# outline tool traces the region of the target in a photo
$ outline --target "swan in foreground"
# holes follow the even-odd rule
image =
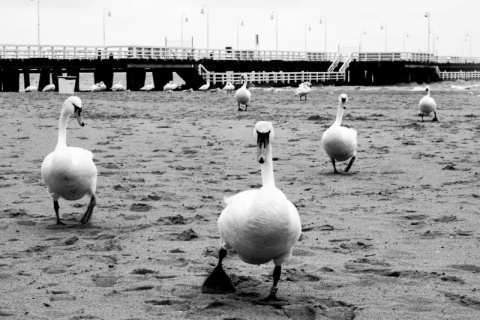
[[[198,90],[200,91],[204,91],[206,92],[210,87],[210,82],[211,81],[207,80],[207,83],[201,86]]]
[[[238,104],[238,111],[242,111],[240,107],[241,104],[245,105],[245,109],[244,111],[247,111],[249,100],[250,102],[251,93],[247,88],[247,84],[248,80],[246,75],[242,75],[242,79],[244,80],[244,83],[241,88],[238,89],[235,94],[235,98]]]
[[[51,84],[45,86],[42,90],[42,92],[53,92],[55,89],[55,85],[51,83]]]
[[[99,89],[98,91],[106,91],[107,88],[103,81],[100,81],[100,82],[95,85],[97,85]]]
[[[125,87],[119,82],[119,83],[114,84],[111,89],[113,91],[125,91]]]
[[[164,85],[163,90],[166,91],[172,91],[176,89],[177,89],[178,85],[171,80],[166,84]]]
[[[57,225],[63,225],[59,215],[59,208],[58,199],[62,198],[69,201],[78,200],[82,198],[86,195],[90,196],[90,203],[86,211],[81,220],[81,224],[85,224],[90,220],[96,201],[95,191],[96,193],[97,170],[93,160],[93,156],[92,152],[76,147],[68,147],[66,141],[66,134],[67,122],[70,115],[75,115],[79,124],[83,127],[84,125],[82,114],[82,104],[81,99],[75,96],[70,96],[64,103],[61,112],[59,124],[58,141],[55,150],[48,155],[44,160],[41,167],[41,172],[42,178],[47,187],[49,193],[53,199],[55,212],[57,219]]]
[[[436,113],[436,104],[435,100],[431,97],[430,93],[430,89],[429,86],[426,86],[425,91],[426,91],[426,95],[420,99],[419,104],[420,113],[419,114],[421,117],[423,123],[423,116],[428,115],[432,112],[434,113],[434,118],[431,120],[435,122],[438,121]]]
[[[306,101],[308,93],[310,93],[311,89],[311,83],[309,82],[303,82],[305,83],[301,83],[297,89],[295,91],[295,96],[299,96],[299,97],[301,101],[304,96]]]
[[[322,140],[322,144],[325,151],[332,161],[335,173],[339,173],[336,168],[335,161],[345,161],[351,158],[349,163],[344,172],[348,172],[355,160],[357,149],[357,132],[353,129],[342,126],[341,125],[344,109],[346,109],[346,104],[348,99],[346,94],[340,94],[336,119],[334,124],[323,133]]]
[[[153,83],[151,83],[146,85],[145,85],[141,88],[139,89],[142,91],[151,91],[155,89],[155,87]]]
[[[233,249],[244,262],[257,265],[267,263],[272,260],[275,266],[273,272],[273,284],[268,297],[259,302],[266,304],[270,303],[282,304],[282,300],[276,297],[277,285],[280,278],[282,264],[291,258],[293,247],[300,237],[301,231],[301,221],[296,208],[286,197],[282,191],[275,187],[272,156],[272,144],[274,136],[273,124],[264,120],[256,123],[253,134],[257,145],[257,160],[260,164],[262,179],[262,187],[258,189],[247,190],[225,199],[227,206],[222,212],[218,220],[218,225],[221,241],[218,264],[205,281],[202,288],[202,293],[230,293],[236,291],[222,267],[222,262],[226,255],[228,249]]]
[[[38,91],[37,86],[33,85],[28,86],[27,88],[25,88],[24,92],[34,92]]]
[[[235,86],[230,82],[227,82],[223,89],[224,90],[228,93],[229,93],[235,90]]]

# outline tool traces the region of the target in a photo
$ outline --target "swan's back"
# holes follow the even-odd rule
[[[324,133],[322,137],[322,144],[324,149],[329,157],[339,161],[344,161],[356,155],[357,147],[357,133],[354,129],[341,126],[341,125],[334,124],[328,129]]]
[[[420,99],[419,104],[419,108],[422,113],[427,114],[428,114],[436,110],[436,103],[434,99],[430,96],[428,95],[426,95]]]
[[[251,96],[251,92],[250,91],[246,89],[246,85],[244,85],[236,91],[235,96],[236,101],[241,104],[245,104],[249,102]]]

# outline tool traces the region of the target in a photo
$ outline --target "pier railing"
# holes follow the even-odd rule
[[[460,71],[457,72],[453,71],[441,71],[437,74],[439,74],[441,80],[471,80],[480,79],[480,71],[468,71],[470,72]]]

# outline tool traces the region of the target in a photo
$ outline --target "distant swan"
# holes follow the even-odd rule
[[[273,283],[269,296],[259,302],[266,303],[280,301],[276,296],[278,282],[280,278],[282,264],[291,258],[293,247],[300,237],[301,231],[301,222],[296,208],[286,197],[284,193],[275,186],[272,153],[272,144],[274,137],[273,124],[264,120],[256,123],[253,134],[257,145],[257,160],[260,164],[262,179],[262,187],[258,189],[247,190],[225,199],[227,206],[222,212],[218,220],[218,225],[221,241],[218,264],[205,281],[202,288],[203,293],[227,293],[236,291],[222,267],[222,262],[226,255],[228,249],[233,249],[244,262],[257,265],[267,263],[274,260]]]
[[[43,89],[42,92],[53,92],[55,89],[55,85],[53,84],[48,84],[50,85],[46,85]]]
[[[198,90],[200,91],[204,91],[206,92],[210,87],[210,82],[211,81],[207,80],[207,83],[201,86]]]
[[[91,85],[89,88],[90,93],[91,92],[95,92],[100,91],[100,88],[98,84],[93,84],[95,85]]]
[[[83,127],[84,125],[82,114],[82,104],[80,98],[73,96],[65,100],[62,108],[59,122],[58,141],[55,150],[48,155],[44,160],[41,167],[41,176],[53,200],[58,225],[65,224],[60,220],[58,199],[61,198],[71,201],[80,199],[87,195],[91,197],[89,205],[81,220],[81,224],[86,224],[90,219],[96,202],[95,191],[96,193],[97,170],[92,158],[93,156],[92,152],[76,147],[68,147],[66,141],[66,132],[68,117],[73,114],[77,119],[79,124]]]
[[[230,82],[227,82],[223,89],[224,90],[228,93],[229,93],[235,90],[235,86]]]
[[[251,97],[251,93],[247,88],[247,84],[248,80],[246,75],[242,75],[242,79],[244,80],[244,83],[241,88],[238,89],[235,94],[235,98],[238,104],[238,111],[242,111],[240,107],[241,104],[245,105],[245,109],[244,111],[247,111],[248,105],[249,102]]]
[[[307,99],[308,92],[309,94],[311,90],[311,83],[309,82],[303,82],[305,83],[301,83],[297,89],[295,90],[295,94],[297,97],[298,95],[301,101],[303,96],[304,96],[306,101]]]
[[[176,89],[177,89],[178,85],[171,80],[163,87],[164,92],[165,91],[172,91]]]
[[[113,91],[125,91],[125,87],[119,82],[119,83],[113,85],[111,89]]]
[[[99,81],[101,82],[97,83],[97,85],[99,89],[98,91],[105,91],[107,88],[103,81]]]
[[[438,121],[436,113],[436,103],[434,99],[430,96],[430,90],[429,86],[426,86],[425,91],[426,91],[426,95],[420,99],[419,103],[420,115],[423,123],[423,116],[428,115],[432,112],[434,113],[434,117],[432,121],[436,122]]]
[[[139,89],[142,91],[151,91],[155,89],[155,87],[153,83],[149,83],[151,84],[145,85],[141,88]]]
[[[342,126],[341,125],[344,110],[348,99],[346,94],[340,94],[336,119],[334,124],[323,133],[322,140],[322,144],[325,151],[332,161],[335,173],[339,173],[336,168],[335,161],[345,161],[351,158],[349,163],[344,172],[348,172],[356,158],[357,148],[357,132],[353,129]]]
[[[35,92],[39,89],[36,88],[38,87],[34,85],[32,85],[28,86],[27,88],[25,88],[24,92]]]

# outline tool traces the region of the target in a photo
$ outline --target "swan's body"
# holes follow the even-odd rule
[[[42,92],[53,92],[55,89],[55,85],[53,84],[48,84],[50,85],[46,85],[43,89]]]
[[[422,119],[422,123],[423,121],[423,116],[428,115],[433,112],[435,117],[431,120],[434,121],[438,121],[436,113],[436,103],[434,99],[430,96],[430,89],[428,85],[425,90],[426,90],[426,95],[420,99],[419,103],[420,115]]]
[[[91,85],[89,88],[89,91],[94,92],[100,91],[100,88],[98,84],[93,84],[95,85]]]
[[[24,92],[34,92],[38,91],[37,86],[33,85],[28,86],[27,88],[25,88]]]
[[[270,296],[263,302],[268,302],[276,299],[275,295],[281,271],[281,265],[291,258],[293,247],[300,237],[301,231],[301,222],[296,208],[286,197],[282,191],[276,188],[274,179],[272,153],[272,143],[274,135],[272,123],[260,120],[255,126],[254,137],[257,142],[257,159],[261,165],[262,179],[262,188],[245,191],[225,199],[227,206],[222,212],[218,220],[218,226],[221,239],[221,247],[218,265],[212,273],[205,281],[203,288],[203,293],[215,293],[234,292],[233,287],[226,276],[222,268],[222,261],[227,253],[227,249],[233,249],[244,262],[251,264],[262,264],[273,260],[275,267],[273,274],[273,284]]]
[[[307,99],[308,92],[309,94],[311,90],[311,83],[309,82],[303,82],[305,83],[301,83],[297,89],[295,90],[295,94],[297,97],[298,95],[301,101],[303,96],[304,96],[306,101]]]
[[[125,91],[125,87],[120,83],[117,83],[113,85],[111,89],[113,91]]]
[[[172,91],[176,89],[177,89],[178,85],[171,80],[163,87],[164,92],[165,91]]]
[[[96,201],[95,193],[96,191],[97,169],[93,161],[93,154],[89,151],[80,148],[67,146],[66,141],[66,130],[68,118],[71,114],[75,115],[80,125],[84,126],[83,118],[81,114],[82,110],[81,101],[77,96],[71,96],[64,102],[60,116],[59,127],[58,142],[54,151],[49,154],[44,160],[41,167],[41,172],[42,178],[47,187],[49,193],[52,197],[54,202],[54,207],[57,219],[57,224],[62,224],[59,214],[58,198],[62,198],[66,200],[79,200],[88,194],[91,198],[90,203],[81,221],[83,225],[90,220]]]
[[[198,90],[200,91],[204,91],[206,92],[210,87],[210,83],[208,79],[207,82],[207,83],[201,86]]]
[[[322,144],[325,151],[331,160],[334,168],[334,172],[338,173],[335,165],[335,161],[344,161],[351,159],[345,171],[346,173],[350,169],[355,159],[357,151],[357,132],[353,129],[342,126],[341,125],[343,114],[347,100],[347,94],[340,94],[336,120],[334,124],[325,131],[322,137]]]
[[[99,89],[98,91],[106,91],[107,88],[103,81],[100,81],[100,82],[95,85],[97,85]]]
[[[249,102],[251,97],[251,93],[247,88],[247,83],[248,81],[246,76],[242,74],[242,76],[244,80],[244,84],[236,91],[235,95],[234,95],[238,105],[238,111],[242,111],[240,107],[241,105],[245,105],[245,109],[244,111],[247,111],[248,105]]]
[[[155,89],[155,87],[153,83],[149,83],[151,84],[145,85],[139,90],[144,91],[151,91]]]
[[[228,93],[229,93],[235,90],[235,86],[230,82],[227,82],[223,89],[224,90]]]

